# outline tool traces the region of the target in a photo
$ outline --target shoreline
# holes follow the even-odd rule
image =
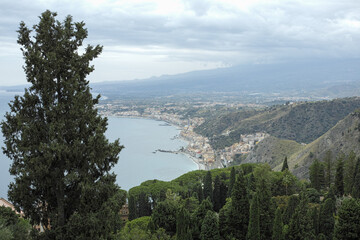
[[[156,121],[168,123],[171,126],[176,128],[179,132],[179,134],[172,137],[174,138],[178,138],[182,140],[187,143],[187,146],[185,148],[191,144],[191,142],[186,139],[182,137],[181,138],[180,132],[181,132],[180,128],[182,128],[182,127],[171,122],[159,119],[152,118],[140,116],[120,116],[108,115],[104,115],[102,116],[109,117],[120,118],[139,119],[153,120]],[[190,153],[182,151],[179,153],[182,154],[189,158],[191,160],[196,164],[198,168],[197,170],[207,170],[207,165],[200,163],[200,159],[197,158],[193,156]]]

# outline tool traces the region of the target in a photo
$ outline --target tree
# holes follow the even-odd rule
[[[252,199],[252,202],[250,208],[250,216],[247,234],[246,239],[251,240],[259,240],[260,238],[260,222],[259,207],[259,203],[258,198],[256,193],[255,193]]]
[[[213,195],[212,178],[210,170],[209,172],[208,170],[205,176],[204,183],[203,193],[204,199],[208,198],[209,197],[212,203],[213,201]]]
[[[358,199],[354,199],[350,198],[351,199],[345,199],[342,203],[341,207],[338,211],[338,220],[335,226],[334,233],[334,239],[338,240],[342,239],[340,240],[360,239],[360,202]]]
[[[347,157],[347,161],[345,162],[344,171],[344,190],[345,194],[351,194],[353,185],[354,178],[356,167],[356,155],[354,151],[351,151]]]
[[[287,156],[286,156],[283,162],[282,171],[281,169],[282,172],[286,170],[286,169],[290,169],[289,168],[287,160]]]
[[[206,214],[201,227],[201,232],[200,237],[201,235],[201,240],[220,240],[219,228],[218,219],[216,215],[213,211],[209,210]]]
[[[208,197],[207,199],[203,200],[196,210],[194,212],[192,215],[192,220],[194,224],[193,229],[193,239],[200,239],[201,230],[202,224],[206,215],[209,210],[212,211],[213,207],[212,203],[210,201]]]
[[[233,187],[231,198],[232,199],[229,211],[227,217],[227,222],[229,226],[229,236],[230,234],[237,239],[245,239],[248,227],[249,216],[249,212],[250,206],[248,196],[246,189],[246,183],[242,171],[240,171]]]
[[[325,168],[325,184],[329,189],[331,186],[333,176],[331,175],[333,175],[332,170],[333,172],[332,159],[332,154],[330,150],[328,151],[327,151],[324,158]]]
[[[284,239],[283,230],[283,225],[281,209],[278,207],[275,213],[275,217],[273,226],[272,235],[272,240],[282,240]]]
[[[310,176],[311,186],[317,190],[319,191],[323,188],[325,184],[324,165],[317,160],[316,158],[310,167]]]
[[[326,238],[327,239],[332,239],[332,236],[334,228],[335,221],[334,217],[335,211],[335,201],[331,198],[329,198],[325,200],[325,201],[321,206],[319,216],[319,233],[322,233]]]
[[[137,217],[136,203],[135,198],[133,195],[130,195],[128,203],[129,210],[129,214],[128,218],[130,221],[136,219]]]
[[[344,156],[339,156],[336,169],[335,182],[335,194],[339,197],[340,197],[344,195],[344,160]]]
[[[260,178],[257,185],[257,189],[259,205],[260,225],[260,239],[265,240],[267,239],[271,239],[272,235],[272,231],[274,215],[274,210],[272,209],[272,205],[270,188],[268,184],[269,183],[268,179],[265,174],[264,174],[262,178]]]
[[[218,176],[216,176],[214,181],[213,198],[213,202],[214,210],[215,212],[219,212],[220,208],[222,207],[221,203],[222,199],[221,198],[221,188],[220,190],[221,184],[220,177]]]
[[[190,229],[190,215],[188,211],[183,207],[181,207],[178,212],[177,216],[176,227],[176,239],[179,240],[192,240],[192,237]]]
[[[10,184],[8,196],[18,210],[22,210],[27,218],[31,219],[32,223],[41,224],[52,227],[46,229],[45,235],[54,239],[67,239],[72,238],[69,227],[77,231],[77,238],[106,238],[114,229],[112,216],[120,210],[122,201],[114,199],[120,196],[119,187],[115,184],[116,176],[109,171],[118,162],[118,155],[122,148],[117,140],[113,143],[109,143],[104,134],[107,127],[107,119],[99,116],[95,107],[100,97],[93,99],[86,78],[94,69],[89,63],[103,51],[101,46],[89,46],[82,50],[82,44],[88,33],[83,22],[73,23],[70,15],[62,23],[56,20],[56,13],[45,11],[40,17],[40,22],[33,27],[35,34],[22,22],[20,24],[18,42],[21,46],[25,62],[24,68],[27,80],[31,85],[22,97],[17,96],[10,104],[10,112],[6,113],[6,120],[1,123],[5,146],[2,151],[13,161],[9,171],[14,177],[14,182]]]
[[[151,217],[153,221],[156,228],[162,228],[171,236],[175,235],[176,231],[176,223],[178,208],[177,203],[168,199],[164,201],[159,203],[155,208],[152,213]]]
[[[236,174],[235,169],[233,166],[231,169],[230,178],[228,192],[228,194],[229,198],[232,194],[232,190],[235,183],[236,178]]]
[[[284,224],[289,224],[292,217],[299,203],[300,202],[298,197],[295,195],[291,195],[288,202],[287,207],[286,207],[284,212],[283,219]]]
[[[352,187],[352,191],[351,193],[352,197],[356,198],[360,198],[360,158],[358,158],[356,165],[354,174]]]

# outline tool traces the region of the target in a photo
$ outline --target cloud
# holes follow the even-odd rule
[[[126,63],[120,58],[123,56],[129,59],[127,67],[142,67],[137,61],[145,64],[144,59],[148,60],[146,68],[149,76],[159,75],[165,62],[183,65],[177,70],[173,67],[163,70],[164,75],[197,68],[202,65],[206,66],[234,65],[245,62],[261,62],[284,61],[296,59],[327,58],[331,57],[342,58],[358,57],[360,53],[360,10],[358,0],[345,0],[341,1],[329,0],[275,0],[271,1],[259,0],[244,0],[240,1],[222,0],[134,0],[122,1],[112,0],[46,1],[35,0],[30,4],[26,1],[13,1],[3,0],[0,12],[0,35],[6,39],[8,47],[11,42],[16,43],[16,30],[20,21],[23,20],[30,26],[37,23],[39,14],[47,9],[58,12],[60,21],[68,14],[73,15],[75,21],[84,21],[89,31],[87,43],[104,45],[105,56],[102,60]],[[12,49],[8,54],[17,54]],[[119,77],[117,73],[112,79]],[[152,72],[150,68],[157,69]],[[134,73],[134,78],[139,77]]]

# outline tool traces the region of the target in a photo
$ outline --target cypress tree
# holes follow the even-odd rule
[[[332,235],[334,228],[335,221],[334,217],[335,211],[335,201],[331,198],[329,198],[325,200],[325,201],[321,206],[319,216],[319,233],[321,233],[325,235],[327,240],[328,239],[332,239]]]
[[[219,228],[218,219],[215,213],[214,212],[209,210],[206,214],[201,227],[201,235],[200,233],[201,240],[220,240]]]
[[[272,240],[284,240],[283,228],[283,224],[282,217],[281,209],[279,207],[276,209],[275,216],[275,217],[273,225],[272,236]]]
[[[351,192],[352,197],[356,198],[360,198],[360,159],[359,157],[356,164],[356,168],[354,174],[352,190],[352,194]]]
[[[203,193],[204,199],[207,199],[209,197],[211,202],[213,202],[213,194],[212,179],[211,172],[209,171],[207,171],[204,181],[204,186]]]
[[[219,210],[220,209],[225,205],[227,196],[228,189],[226,185],[222,179],[220,182],[220,206]]]
[[[354,151],[351,151],[347,157],[347,161],[345,162],[344,171],[344,190],[345,194],[351,194],[354,181],[354,177],[356,169],[356,155]]]
[[[331,187],[332,179],[333,178],[332,174],[332,155],[330,150],[328,151],[327,151],[324,158],[325,168],[325,185],[329,188]]]
[[[285,158],[283,162],[283,165],[281,170],[282,172],[286,170],[284,169],[289,169],[287,160],[287,156],[285,156]]]
[[[323,164],[318,161],[316,158],[310,167],[310,173],[309,171],[310,176],[311,186],[317,190],[319,191],[324,187],[325,183],[324,171],[324,167]]]
[[[179,240],[192,240],[192,237],[190,229],[190,215],[188,211],[183,207],[181,207],[178,212],[176,220],[176,239]]]
[[[194,223],[193,230],[193,239],[200,239],[200,236],[202,224],[206,215],[209,210],[212,211],[213,207],[212,203],[210,201],[208,197],[207,199],[203,200],[196,210],[194,212],[192,215],[193,223]]]
[[[24,68],[27,80],[31,85],[26,89],[23,97],[16,96],[10,105],[11,112],[6,114],[6,120],[1,123],[5,146],[4,153],[13,160],[10,171],[14,178],[14,182],[10,184],[8,196],[18,210],[21,209],[33,223],[52,227],[45,229],[44,236],[54,239],[72,239],[75,232],[78,238],[106,239],[114,229],[113,223],[121,208],[122,201],[114,200],[122,194],[119,187],[115,184],[116,177],[110,170],[118,161],[118,155],[122,148],[117,140],[111,144],[104,135],[107,127],[107,119],[100,116],[95,107],[100,97],[93,98],[90,92],[89,82],[85,79],[95,68],[89,64],[103,51],[101,46],[87,46],[81,55],[82,45],[88,34],[83,22],[74,23],[71,16],[67,16],[63,22],[56,20],[57,13],[46,11],[40,15],[40,22],[33,26],[33,32],[21,21],[18,33],[18,39],[25,61]]]
[[[288,239],[293,240],[309,240],[314,239],[314,231],[312,225],[311,217],[309,213],[310,213],[308,206],[308,202],[305,193],[301,193],[301,198],[300,202],[295,211],[290,221],[288,236]]]
[[[232,190],[235,183],[236,178],[236,174],[235,169],[233,166],[231,169],[230,178],[228,192],[228,194],[229,198],[232,194]]]
[[[259,207],[259,203],[258,198],[256,193],[255,193],[252,199],[252,202],[250,208],[250,217],[247,234],[246,239],[251,240],[259,240],[260,238],[260,222]]]
[[[295,195],[291,195],[288,202],[287,206],[285,210],[283,218],[284,224],[289,224],[290,222],[290,220],[295,211],[299,203],[300,202],[298,197]]]
[[[130,221],[136,218],[137,218],[137,213],[136,206],[135,197],[132,195],[130,195],[128,204],[129,210],[129,214],[128,218]]]
[[[344,165],[343,156],[340,156],[338,160],[337,165],[335,179],[335,194],[339,197],[343,196],[344,194]]]
[[[214,210],[215,212],[219,212],[220,208],[222,207],[221,202],[221,188],[220,190],[221,184],[220,177],[218,176],[217,175],[214,182],[213,199],[213,204]]]
[[[351,198],[349,199],[345,199],[342,203],[340,208],[338,211],[338,220],[335,226],[334,233],[334,240],[347,240],[360,239],[360,200]]]
[[[312,224],[314,231],[315,236],[317,236],[319,233],[319,212],[317,208],[318,207],[313,207],[311,210],[311,214]]]
[[[230,234],[237,239],[245,239],[248,227],[249,215],[249,210],[250,206],[248,197],[246,189],[246,183],[242,171],[240,171],[233,187],[231,198],[232,199],[229,213],[227,217],[227,221],[229,226],[229,236]]]
[[[260,239],[266,240],[267,239],[271,239],[272,235],[272,222],[274,218],[274,214],[271,203],[271,195],[270,188],[268,184],[269,181],[268,181],[266,177],[262,177],[259,181],[257,188],[257,194],[259,203],[260,223]]]

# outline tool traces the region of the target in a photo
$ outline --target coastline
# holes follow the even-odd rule
[[[191,143],[190,141],[182,137],[181,136],[180,132],[182,127],[171,122],[160,119],[151,118],[147,117],[139,116],[124,116],[108,115],[104,115],[102,116],[109,117],[120,118],[139,119],[144,119],[151,120],[168,123],[170,125],[173,127],[175,127],[179,132],[179,134],[174,136],[175,137],[177,137],[187,143],[186,149]],[[200,163],[200,159],[197,158],[193,156],[188,152],[182,151],[180,151],[180,154],[182,154],[189,158],[191,160],[198,166],[198,170],[208,170],[208,168],[206,164]]]

